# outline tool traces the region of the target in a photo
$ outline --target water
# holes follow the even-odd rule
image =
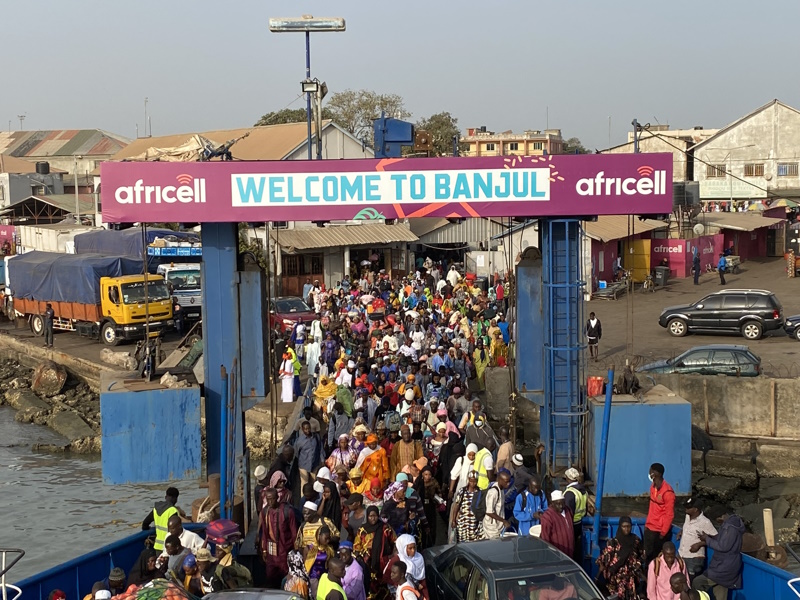
[[[9,573],[10,581],[17,581],[138,531],[144,518],[155,501],[163,500],[165,485],[103,485],[100,458],[32,452],[31,447],[35,443],[64,444],[65,440],[46,427],[19,423],[14,420],[14,410],[0,406],[0,520],[3,524],[0,530],[0,546],[22,548],[27,554]],[[179,505],[189,513],[193,499],[207,495],[193,482],[184,482],[176,485],[181,492]]]

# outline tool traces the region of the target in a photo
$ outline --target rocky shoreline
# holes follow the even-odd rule
[[[15,419],[20,422],[48,426],[66,439],[64,445],[36,445],[35,450],[85,453],[100,453],[100,395],[88,385],[69,376],[63,367],[50,361],[43,362],[35,369],[30,369],[11,359],[5,359],[0,362],[0,405],[7,405],[17,410]]]

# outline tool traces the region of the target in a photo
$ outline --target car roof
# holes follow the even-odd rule
[[[702,350],[725,350],[740,351],[749,352],[750,350],[748,346],[741,345],[727,344],[710,344],[706,345],[696,346],[686,350],[685,352],[695,351]]]
[[[302,598],[296,594],[281,590],[256,588],[241,588],[237,589],[227,589],[207,594],[202,598],[212,600],[212,599],[221,600],[223,599],[240,600],[302,600]]]
[[[523,568],[530,571],[531,566],[541,567],[546,566],[570,567],[579,568],[567,556],[547,543],[535,537],[524,536],[518,537],[505,538],[498,540],[486,540],[457,545],[460,553],[470,555],[476,564],[480,564],[495,572],[495,578],[503,578],[513,576],[511,572],[518,572]]]
[[[774,293],[768,290],[758,289],[725,289],[714,292],[710,295],[722,295],[732,293],[745,293],[762,294],[771,295]]]

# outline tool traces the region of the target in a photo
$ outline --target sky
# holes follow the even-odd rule
[[[723,126],[775,98],[800,109],[796,56],[800,1],[774,0],[756,4],[739,0],[605,1],[591,0],[377,1],[135,0],[29,0],[3,3],[3,45],[5,49],[0,90],[0,128],[20,129],[18,115],[25,114],[24,130],[99,128],[132,138],[144,134],[145,98],[154,136],[250,126],[266,111],[303,107],[299,85],[305,74],[304,35],[268,32],[268,17],[311,15],[345,17],[348,31],[311,35],[311,75],[327,82],[330,93],[350,88],[400,94],[413,120],[446,110],[456,117],[461,129],[485,125],[491,131],[560,128],[565,137],[578,137],[591,150],[624,142],[632,120],[681,128]]]

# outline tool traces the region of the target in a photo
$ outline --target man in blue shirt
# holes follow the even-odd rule
[[[726,283],[724,275],[726,268],[726,259],[723,253],[719,253],[719,260],[717,266],[718,273],[720,278],[720,285],[725,285]]]
[[[514,518],[519,522],[519,535],[525,536],[530,535],[531,531],[535,526],[540,525],[540,519],[542,514],[548,507],[547,500],[545,494],[541,491],[539,479],[537,475],[533,475],[531,479],[527,490],[521,492],[516,499],[514,509]]]
[[[310,278],[307,278],[306,282],[303,287],[302,295],[302,299],[307,302],[308,302],[309,295],[312,289],[313,289],[313,285],[311,282]]]

